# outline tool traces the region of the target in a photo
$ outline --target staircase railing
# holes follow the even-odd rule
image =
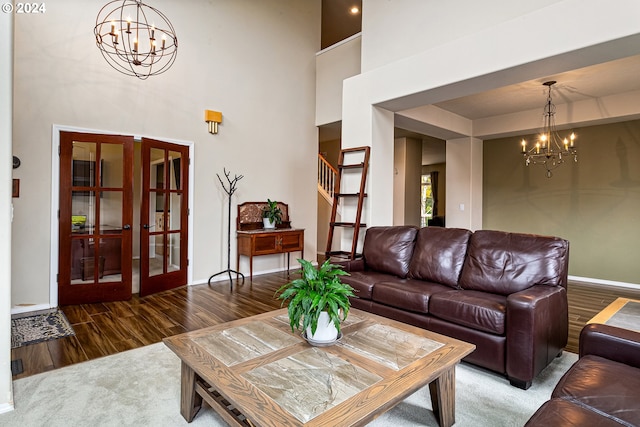
[[[335,187],[335,182],[338,171],[320,154],[318,154],[318,190],[331,205],[333,202]]]

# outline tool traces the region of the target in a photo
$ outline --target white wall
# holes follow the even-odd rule
[[[562,0],[520,0],[504,1],[450,0],[446,1],[434,0],[363,0],[363,32],[367,36],[363,38],[362,51],[363,49],[362,68],[364,72],[446,43],[464,36],[474,34],[507,20],[520,17],[533,10],[541,9],[550,4],[559,2]]]
[[[446,145],[446,162],[447,166],[446,183],[447,192],[446,199],[446,226],[464,228],[473,230],[482,229],[482,141],[474,138],[461,138],[454,140],[447,140]],[[456,165],[456,167],[449,167],[449,165]]]
[[[411,225],[420,226],[421,222],[421,214],[420,210],[421,202],[421,185],[422,165],[421,161],[422,157],[422,140],[408,138],[406,141],[406,161],[405,184],[405,225]]]
[[[339,121],[342,117],[342,84],[344,79],[360,73],[361,41],[361,35],[357,34],[342,42],[325,49],[317,54],[316,63],[316,122],[318,126]]]
[[[393,220],[392,225],[404,225],[405,205],[404,200],[405,202],[406,184],[405,180],[406,170],[406,164],[407,138],[396,138],[393,145],[394,149],[394,164],[393,187]]]
[[[11,241],[12,234],[11,223],[12,181],[11,177],[12,139],[12,88],[13,18],[12,14],[4,13],[0,15],[0,77],[0,131],[0,194],[0,316],[0,413],[13,409],[12,379],[10,363],[11,359]]]
[[[409,225],[420,226],[421,221],[420,212],[421,196],[420,192],[421,188],[422,158],[422,141],[411,138],[396,138],[394,141],[394,181],[393,204],[393,225]]]
[[[446,142],[444,141],[433,138],[424,138],[422,142],[421,165],[432,165],[436,164],[445,163],[446,159]]]
[[[315,125],[315,55],[320,45],[320,1],[274,0],[265,1],[233,0],[180,2],[156,0],[153,5],[165,14],[175,27],[179,41],[177,61],[167,72],[144,81],[118,73],[107,64],[96,47],[92,30],[100,5],[77,0],[60,0],[42,16],[15,15],[15,59],[14,150],[24,161],[18,172],[22,184],[20,200],[16,198],[12,245],[12,304],[44,304],[49,302],[49,272],[58,268],[49,264],[51,145],[52,124],[194,142],[194,208],[193,213],[194,255],[191,261],[195,283],[205,283],[209,276],[226,268],[227,200],[216,176],[225,170],[244,175],[235,194],[232,223],[235,224],[235,203],[273,199],[289,203],[293,226],[305,228],[305,254],[311,260],[316,254],[316,175],[317,131]],[[224,118],[217,135],[209,134],[203,118],[205,109],[221,111]],[[285,264],[281,256],[266,256],[254,260],[254,272],[283,268]],[[248,261],[242,261],[241,271],[248,271]],[[235,252],[235,240],[232,233],[232,256]]]

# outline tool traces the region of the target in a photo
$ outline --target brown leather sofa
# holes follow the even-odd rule
[[[593,427],[618,426],[640,426],[640,333],[602,324],[591,324],[584,327],[581,332],[579,344],[579,359],[561,379],[555,388],[549,401],[545,402],[529,420],[525,426],[588,426]]]
[[[365,234],[362,258],[341,263],[350,274],[341,279],[356,289],[356,297],[351,302],[354,307],[475,344],[477,349],[463,360],[506,375],[514,386],[527,389],[536,375],[561,353],[567,342],[568,328],[568,314],[566,289],[569,251],[569,242],[559,238],[485,230],[473,232],[464,229],[433,227],[418,229],[408,226],[370,227]]]

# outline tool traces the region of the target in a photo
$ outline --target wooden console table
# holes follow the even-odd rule
[[[304,258],[304,229],[288,228],[290,229],[277,229],[271,230],[263,229],[244,231],[237,231],[237,265],[239,265],[240,255],[248,256],[250,267],[250,280],[252,280],[253,262],[253,257],[261,255],[280,254],[282,253],[287,255],[287,272],[289,271],[290,263],[290,252],[301,251],[301,258]]]
[[[252,281],[253,261],[253,256],[276,254],[287,254],[287,273],[290,266],[290,253],[299,251],[304,259],[304,229],[291,228],[287,204],[278,201],[278,206],[282,212],[282,223],[277,225],[276,229],[263,229],[262,210],[268,204],[264,202],[245,202],[238,205],[237,226],[237,268],[239,268],[240,255],[248,256],[250,264],[250,277]]]

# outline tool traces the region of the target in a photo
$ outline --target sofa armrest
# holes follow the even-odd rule
[[[579,356],[592,355],[598,356],[635,367],[640,369],[640,333],[638,332],[602,324],[588,324],[581,331],[579,342]]]
[[[567,342],[568,334],[568,306],[566,290],[563,286],[535,285],[527,289],[507,296],[506,321],[507,346],[506,355],[506,372],[512,383],[521,382],[530,384],[534,377],[557,356],[561,353]]]
[[[347,272],[365,271],[365,264],[364,259],[360,258],[359,259],[342,261],[332,263],[343,268]]]

